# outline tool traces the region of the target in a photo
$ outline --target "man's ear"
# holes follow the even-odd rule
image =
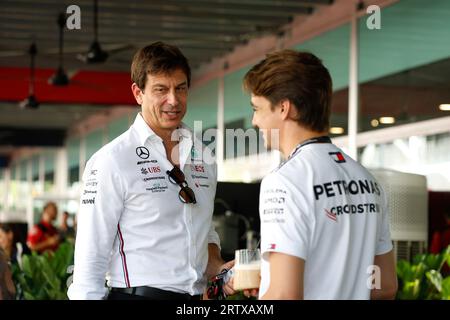
[[[289,117],[292,112],[292,110],[291,110],[293,107],[289,100],[287,99],[280,101],[280,110],[279,108],[281,118],[284,120],[289,118]]]
[[[280,102],[280,106],[281,106],[280,110],[283,120],[288,119],[294,119],[292,120],[298,119],[299,115],[299,111],[296,107],[290,100],[286,99]]]
[[[131,87],[132,92],[135,98],[135,99],[139,105],[142,105],[142,95],[143,91],[140,89],[136,83],[133,83]]]

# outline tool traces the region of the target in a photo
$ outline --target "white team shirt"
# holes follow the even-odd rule
[[[212,224],[217,171],[215,164],[208,164],[201,158],[204,147],[198,140],[193,140],[193,134],[184,127],[179,137],[180,167],[190,188],[194,191],[197,204],[184,204],[179,199],[180,186],[170,182],[166,171],[173,168],[166,155],[162,140],[147,125],[139,113],[134,123],[128,130],[95,153],[87,163],[83,177],[84,188],[81,195],[75,253],[75,262],[73,282],[68,291],[69,299],[103,299],[107,293],[105,286],[105,275],[108,271],[108,287],[122,287],[150,286],[166,290],[194,295],[202,293],[207,281],[204,275],[208,259],[208,243],[215,243],[220,247],[219,238]]]
[[[260,297],[264,295],[270,285],[270,271],[267,252],[278,252],[294,256],[305,260],[304,281],[304,299],[370,299],[370,288],[367,283],[373,270],[374,256],[389,252],[392,248],[389,227],[388,207],[384,192],[373,176],[363,167],[331,143],[306,143],[295,149],[289,159],[276,170],[264,178],[261,185],[260,202],[261,236],[261,251],[262,255]]]

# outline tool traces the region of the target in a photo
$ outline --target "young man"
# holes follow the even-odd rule
[[[397,286],[394,258],[389,229],[389,220],[385,196],[381,187],[369,172],[333,144],[327,135],[329,123],[332,89],[332,82],[328,71],[314,54],[283,50],[269,55],[247,73],[244,79],[244,88],[251,93],[251,104],[254,110],[253,124],[263,131],[266,147],[278,149],[287,160],[262,180],[260,198],[261,242],[262,263],[259,295],[261,299],[387,299],[394,298]],[[372,290],[372,278],[376,287],[381,282],[381,287]],[[279,136],[279,141],[272,141],[271,136]],[[278,135],[270,134],[275,129]]]
[[[156,42],[139,50],[134,56],[131,68],[132,92],[141,109],[130,129],[98,151],[87,163],[83,178],[84,183],[78,219],[73,283],[68,291],[69,299],[102,299],[109,293],[105,287],[105,274],[109,272],[108,285],[111,289],[107,299],[165,299],[188,300],[199,299],[205,288],[207,279],[231,266],[221,259],[219,238],[212,225],[213,206],[216,187],[216,167],[214,163],[206,163],[199,156],[203,154],[202,143],[194,143],[195,136],[181,122],[186,112],[188,91],[191,73],[187,60],[178,48],[160,42]]]
[[[42,217],[41,221],[32,228],[28,235],[27,240],[27,244],[31,251],[35,251],[38,253],[42,253],[46,251],[55,251],[59,247],[60,239],[57,229],[53,226],[53,222],[56,220],[58,211],[56,203],[52,202],[47,202],[43,209]]]

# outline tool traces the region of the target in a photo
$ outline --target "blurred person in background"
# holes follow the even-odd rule
[[[33,251],[40,253],[47,251],[51,252],[56,251],[59,246],[60,241],[60,237],[57,229],[53,226],[53,222],[57,219],[57,206],[55,202],[49,202],[45,204],[40,222],[33,227],[28,235],[27,242],[28,247]]]
[[[445,224],[438,230],[433,233],[432,241],[430,247],[430,252],[436,254],[440,253],[450,245],[450,208],[449,206],[444,214]]]
[[[443,252],[450,244],[450,207],[447,207],[446,211],[444,212],[444,216],[445,222],[441,228],[433,233],[432,239],[429,251],[434,254],[439,254]],[[441,271],[444,277],[450,274],[450,268],[447,263],[444,263]]]
[[[61,240],[62,241],[67,240],[73,242],[74,242],[75,238],[76,231],[75,230],[75,216],[71,217],[71,216],[68,211],[64,211],[62,215],[62,221],[59,229]]]
[[[20,263],[20,261],[22,254],[29,254],[30,252],[27,246],[22,245],[22,243],[16,239],[12,225],[8,223],[2,223],[0,226],[0,247],[4,252],[9,262],[12,264]]]
[[[6,254],[2,248],[0,248],[0,300],[15,300],[16,291],[12,277],[10,266],[8,262],[8,258]]]

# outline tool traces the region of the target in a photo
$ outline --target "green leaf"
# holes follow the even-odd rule
[[[446,300],[450,300],[450,276],[447,276],[442,282],[442,290],[441,295],[442,293],[442,299]]]
[[[450,244],[443,252],[443,257],[444,263],[442,264],[445,264],[445,261],[450,268]]]
[[[24,255],[22,261],[23,272],[28,275],[31,275],[32,273],[30,258],[30,256],[26,255]]]
[[[443,258],[443,255],[441,254],[428,254],[425,259],[425,264],[428,269],[432,269],[437,270],[439,269]]]
[[[414,279],[421,279],[424,275],[427,269],[427,266],[422,262],[421,262],[417,265],[415,265],[411,266],[411,274],[410,276]]]
[[[426,258],[426,254],[417,254],[413,259],[413,264],[416,264],[414,265],[421,263],[419,262],[424,262]]]
[[[30,293],[26,291],[24,291],[24,296],[25,300],[36,300],[34,296],[35,295],[33,295]]]
[[[46,288],[45,287],[41,287],[38,291],[35,296],[36,300],[48,300],[49,298],[46,292]]]
[[[408,300],[413,300],[418,299],[420,291],[420,282],[417,278],[416,280],[412,281],[405,282],[401,292],[399,295],[400,300],[401,299]]]
[[[396,269],[397,269],[397,272],[398,278],[404,281],[408,281],[412,280],[410,276],[410,272],[409,271],[411,267],[411,266],[409,262],[405,260],[402,260],[398,261]]]
[[[432,271],[428,271],[426,274],[427,279],[431,282],[438,292],[441,292],[442,290],[442,282],[443,278],[441,274],[438,271],[434,270],[430,270]]]
[[[52,271],[45,271],[44,270],[43,275],[47,282],[47,286],[53,289],[59,289],[61,285],[61,282]]]

